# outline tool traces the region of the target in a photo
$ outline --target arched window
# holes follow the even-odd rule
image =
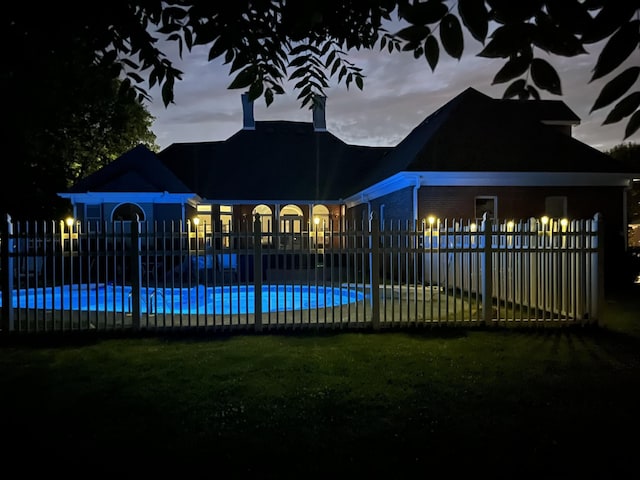
[[[290,204],[281,208],[280,213],[280,231],[284,233],[300,233],[302,229],[303,212],[300,207]]]
[[[145,221],[145,216],[144,211],[138,206],[134,204],[130,203],[124,203],[115,208],[112,215],[112,219],[114,222],[121,221],[135,221],[136,219],[139,221]]]
[[[301,238],[303,215],[301,208],[295,205],[290,204],[281,208],[280,212],[279,223],[280,233],[279,242],[280,248],[298,248],[301,244]]]
[[[313,228],[323,231],[330,229],[329,220],[329,211],[327,207],[323,205],[315,205],[312,210],[312,216]]]
[[[273,217],[271,208],[266,205],[262,204],[255,207],[251,213],[255,220],[255,215],[259,215],[261,223],[261,231],[263,234],[261,241],[262,244],[267,244],[271,243],[271,239],[269,234],[273,233],[272,232],[272,227]]]

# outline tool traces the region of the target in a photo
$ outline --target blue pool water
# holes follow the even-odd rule
[[[231,314],[254,313],[255,297],[254,287],[250,285],[207,287],[201,285],[190,288],[141,288],[140,307],[141,313],[160,314],[164,313]],[[17,308],[52,310],[79,310],[87,312],[118,312],[131,313],[133,304],[130,286],[97,285],[66,285],[61,287],[51,287],[32,289],[23,289],[14,291],[13,306]],[[337,306],[359,301],[364,298],[364,294],[353,289],[315,286],[279,285],[262,286],[262,312],[268,312],[322,308]]]

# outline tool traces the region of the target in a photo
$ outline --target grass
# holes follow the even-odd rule
[[[606,307],[606,327],[566,329],[431,329],[377,334],[367,332],[240,335],[210,337],[72,338],[5,340],[0,347],[0,433],[4,442],[0,453],[5,471],[17,465],[22,475],[41,472],[91,477],[118,474],[160,474],[201,472],[213,478],[223,475],[234,478],[404,477],[470,473],[502,478],[622,478],[637,468],[640,420],[640,291],[630,291],[609,300]]]

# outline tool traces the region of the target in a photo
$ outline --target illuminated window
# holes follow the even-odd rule
[[[315,205],[312,210],[312,221],[315,228],[319,230],[327,230],[330,228],[329,223],[329,211],[327,207],[323,205]]]
[[[223,247],[230,247],[230,240],[229,235],[233,230],[232,226],[233,222],[233,207],[229,205],[220,205],[220,214],[221,230],[223,234],[228,234],[223,236]]]
[[[284,233],[300,233],[302,224],[303,215],[301,209],[295,205],[287,205],[281,209],[280,214],[280,231]]]
[[[296,248],[300,243],[300,234],[302,230],[302,223],[303,217],[302,210],[295,205],[286,205],[280,209],[280,231],[279,244],[280,248]]]
[[[255,220],[255,215],[259,215],[261,223],[261,231],[263,234],[261,241],[262,244],[268,244],[270,241],[270,237],[271,236],[267,235],[272,233],[272,225],[273,219],[272,212],[271,208],[266,205],[262,204],[257,206],[252,210],[252,215]]]

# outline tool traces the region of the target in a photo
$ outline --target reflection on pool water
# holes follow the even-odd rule
[[[254,313],[255,292],[253,285],[207,287],[200,285],[192,288],[141,288],[140,305],[141,313],[158,314],[164,313],[233,314]],[[67,285],[59,287],[51,287],[14,290],[13,307],[20,308],[55,310],[79,310],[89,312],[118,312],[131,313],[133,304],[130,286],[96,285]],[[282,285],[264,285],[262,289],[262,312],[314,309],[337,306],[359,301],[364,298],[363,293],[351,288],[343,288],[316,286]]]

